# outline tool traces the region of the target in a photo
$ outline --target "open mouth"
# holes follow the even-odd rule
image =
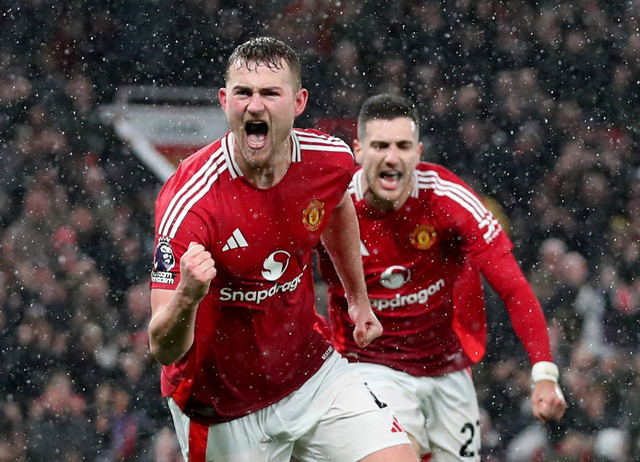
[[[394,189],[398,184],[400,180],[401,176],[400,172],[394,171],[385,171],[378,174],[381,181],[381,185],[387,189]]]
[[[250,147],[254,149],[258,149],[264,146],[266,139],[268,131],[268,126],[265,122],[261,121],[250,121],[245,124],[245,131],[247,135],[247,141]]]
[[[395,181],[399,180],[400,176],[400,172],[381,172],[380,177],[383,179],[390,181]]]

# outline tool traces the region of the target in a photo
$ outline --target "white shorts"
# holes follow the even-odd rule
[[[432,453],[431,462],[458,461],[480,461],[480,417],[475,388],[469,370],[463,370],[435,377],[417,377],[381,365],[365,363],[351,363],[352,369],[358,373],[379,398],[390,406],[403,427],[421,446],[421,455]]]
[[[334,352],[316,374],[289,396],[265,408],[229,422],[204,426],[191,421],[169,397],[169,405],[173,418],[177,436],[186,462],[261,462],[289,462],[293,454],[300,462],[325,461],[355,462],[376,451],[400,444],[410,444],[408,436],[401,428],[388,406],[381,406],[359,377],[351,371],[346,360]]]

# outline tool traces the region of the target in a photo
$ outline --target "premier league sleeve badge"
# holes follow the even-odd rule
[[[175,266],[176,260],[173,250],[168,240],[160,239],[156,247],[154,258],[153,269],[151,276],[153,282],[172,284],[174,281],[175,277],[171,270]]]

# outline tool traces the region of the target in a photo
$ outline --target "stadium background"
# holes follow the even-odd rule
[[[556,360],[570,407],[560,425],[538,425],[529,414],[529,367],[499,301],[488,291],[489,344],[487,358],[473,370],[483,413],[483,457],[485,461],[578,460],[640,461],[640,278],[640,156],[639,151],[640,1],[557,0],[398,0],[394,1],[264,0],[94,0],[1,0],[0,5],[0,317],[0,461],[179,461],[169,417],[158,390],[158,367],[147,355],[146,325],[149,315],[148,278],[153,248],[153,202],[161,182],[155,170],[138,157],[139,147],[109,117],[121,88],[184,88],[192,95],[179,101],[185,108],[199,107],[192,94],[221,87],[226,58],[237,44],[255,34],[276,35],[301,52],[311,101],[298,126],[321,126],[351,141],[352,121],[364,97],[383,91],[405,94],[420,105],[425,159],[445,164],[481,192],[517,245],[515,252],[546,310]]]

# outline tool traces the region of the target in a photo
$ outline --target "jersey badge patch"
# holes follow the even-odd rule
[[[303,211],[302,214],[303,215],[302,222],[305,228],[306,229],[311,232],[314,232],[318,230],[322,222],[325,212],[324,204],[321,200],[313,199],[307,206]]]
[[[153,269],[156,271],[167,272],[171,270],[175,265],[176,262],[173,250],[169,242],[164,240],[160,240],[156,248],[154,259]]]
[[[438,235],[434,226],[423,224],[418,224],[411,234],[410,237],[410,241],[413,246],[419,250],[428,250],[436,243],[438,239]]]

